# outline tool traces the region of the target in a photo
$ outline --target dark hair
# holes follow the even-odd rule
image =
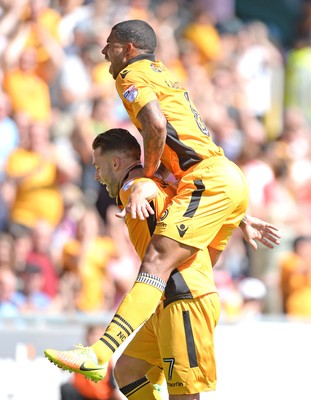
[[[149,24],[144,21],[140,20],[127,20],[114,25],[111,32],[113,33],[115,39],[121,43],[131,43],[137,48],[145,51],[148,53],[154,53],[157,43],[156,35],[153,29]]]
[[[93,150],[100,148],[102,154],[109,151],[116,151],[120,152],[131,153],[135,159],[140,160],[141,154],[141,149],[139,144],[135,137],[131,134],[128,130],[120,128],[114,128],[101,133],[93,140],[92,147]]]

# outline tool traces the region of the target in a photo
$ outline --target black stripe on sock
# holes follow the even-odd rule
[[[148,379],[145,377],[138,379],[138,380],[118,389],[127,397],[128,397],[136,392],[142,388],[150,383]]]
[[[130,324],[123,318],[120,315],[116,314],[115,314],[112,321],[113,322],[117,324],[121,327],[130,335],[134,330]],[[121,325],[119,321],[116,321],[116,319],[119,319],[123,325]],[[127,330],[128,327],[130,331]]]
[[[120,343],[113,337],[110,335],[110,334],[106,333],[102,336],[108,338],[112,343],[116,345],[116,347],[119,347]]]
[[[115,352],[117,348],[115,348],[103,337],[101,337],[100,340],[113,352]]]

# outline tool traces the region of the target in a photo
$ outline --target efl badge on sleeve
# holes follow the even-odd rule
[[[138,94],[138,89],[134,86],[136,85],[131,85],[128,89],[123,92],[123,95],[124,99],[131,103],[135,100]]]

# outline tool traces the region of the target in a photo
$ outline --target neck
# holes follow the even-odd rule
[[[140,166],[141,166],[141,161],[137,161],[132,163],[124,170],[124,177],[130,173],[128,172],[131,172],[135,167]]]

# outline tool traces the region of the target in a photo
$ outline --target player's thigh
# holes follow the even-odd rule
[[[172,271],[184,263],[198,251],[198,249],[177,241],[169,237],[161,235],[153,234],[142,261],[141,271],[156,275],[167,281]]]
[[[208,245],[209,250],[212,249],[210,253],[215,252],[220,252],[224,250],[228,243],[230,238],[235,230],[239,225],[246,212],[247,207],[248,203],[247,198],[247,193],[246,195],[240,199],[240,201],[235,208],[225,220],[216,235],[210,243],[209,247]]]
[[[233,210],[232,201],[225,195],[220,193],[219,198],[223,197],[221,202],[213,204],[212,199],[206,195],[201,197],[199,201],[195,206],[195,212],[192,214],[187,214],[187,209],[191,203],[191,197],[193,194],[193,187],[190,183],[187,188],[179,193],[174,197],[164,213],[157,222],[154,234],[161,235],[190,247],[203,250],[202,249],[207,247],[220,229],[223,223]]]
[[[209,165],[193,171],[182,178],[178,186],[177,192],[170,204],[160,217],[156,225],[155,233],[159,235],[163,235],[189,246],[200,249],[207,247],[212,241],[221,229],[223,225],[236,211],[237,207],[239,208],[238,216],[234,215],[237,224],[243,217],[242,208],[245,211],[247,204],[247,186],[245,180],[241,174],[240,170],[226,159],[219,160],[212,165]],[[243,207],[239,207],[242,199]],[[227,230],[226,233],[226,240],[228,240]]]
[[[158,314],[157,333],[162,361],[163,369],[167,383],[168,393],[172,395],[194,394],[201,392],[215,390],[216,384],[216,370],[214,348],[214,330],[219,318],[220,308],[219,297],[217,293],[212,293],[196,299],[188,299],[176,301],[163,308],[162,312]]]

